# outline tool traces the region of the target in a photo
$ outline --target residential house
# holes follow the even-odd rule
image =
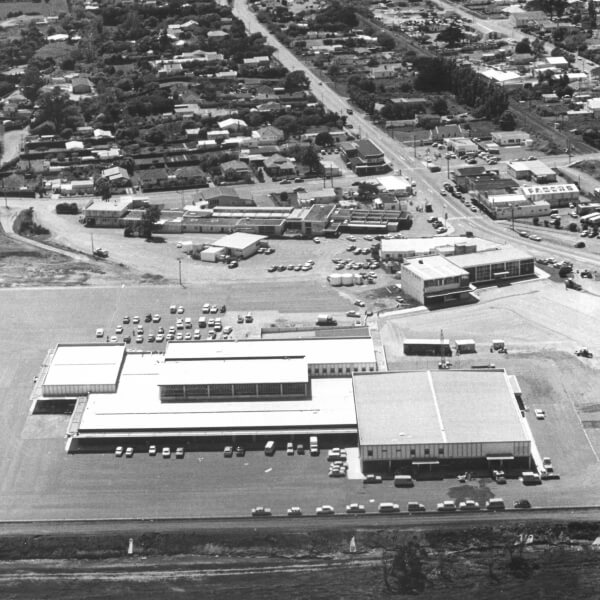
[[[292,176],[296,174],[296,166],[290,159],[279,154],[274,154],[266,158],[263,163],[266,172],[272,177],[281,177]]]
[[[256,132],[259,142],[259,144],[263,144],[267,145],[276,144],[284,140],[285,136],[283,131],[280,129],[271,125],[259,128]]]
[[[83,77],[79,76],[72,79],[72,93],[77,95],[86,94],[90,94],[93,90],[93,86],[91,82],[87,77]]]
[[[117,166],[113,166],[103,170],[102,173],[102,177],[107,179],[113,187],[124,187],[130,185],[131,181],[130,177],[126,169],[122,167]]]
[[[223,130],[226,130],[230,132],[238,132],[243,129],[247,128],[246,122],[240,119],[230,118],[218,122],[218,127]]]
[[[220,166],[221,172],[225,179],[231,180],[235,180],[244,179],[250,176],[250,170],[249,166],[245,163],[241,161],[237,160],[232,160],[224,162]]]

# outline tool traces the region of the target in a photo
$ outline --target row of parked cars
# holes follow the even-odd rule
[[[302,271],[306,272],[312,270],[315,263],[314,260],[311,259],[302,264],[276,265],[272,265],[267,268],[267,272],[273,273],[274,272],[295,271],[297,272]]]
[[[437,512],[476,512],[480,510],[479,502],[467,499],[457,504],[454,500],[447,500],[437,504]],[[400,513],[401,511],[399,504],[392,502],[380,502],[376,511],[381,514]],[[506,506],[502,498],[492,498],[486,502],[486,510],[491,511],[504,510]],[[366,514],[367,510],[364,504],[352,503],[345,506],[345,514]],[[268,517],[273,515],[271,508],[259,506],[252,509],[251,514],[255,517]],[[421,503],[410,500],[407,504],[407,513],[427,512],[425,506]],[[335,508],[330,505],[321,505],[315,509],[316,516],[336,515]],[[523,499],[515,501],[513,507],[517,509],[528,509],[532,507],[528,500]],[[303,510],[296,505],[287,509],[287,516],[303,516]]]
[[[124,456],[127,458],[133,457],[135,452],[133,447],[129,447],[117,446],[115,450],[115,456],[120,457]],[[171,447],[163,447],[161,451],[162,458],[171,458]],[[177,447],[175,451],[175,458],[182,459],[185,455],[185,451],[183,447]],[[150,445],[148,449],[148,454],[151,456],[156,456],[158,452],[157,445]]]

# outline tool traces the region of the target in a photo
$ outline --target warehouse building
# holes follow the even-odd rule
[[[209,249],[219,249],[227,255],[236,259],[245,259],[250,257],[257,253],[259,247],[265,243],[266,236],[262,236],[248,233],[237,232],[222,237],[210,244]],[[212,260],[212,254],[210,258],[207,256],[206,260]],[[216,250],[213,254],[219,254]],[[201,257],[204,253],[203,250]]]
[[[549,203],[552,208],[558,208],[567,206],[571,203],[579,203],[579,188],[574,184],[554,184],[549,185],[523,186],[521,189],[526,198],[532,201],[545,201]]]
[[[524,425],[524,420],[507,374],[503,369],[481,371],[461,371],[453,370],[396,372],[353,375],[353,382],[359,434],[359,453],[364,473],[403,472],[416,476],[453,469],[455,473],[465,469],[478,468],[524,468],[530,465],[531,440]]]
[[[534,181],[536,183],[549,183],[556,182],[557,176],[555,171],[540,160],[517,161],[507,162],[507,171],[509,176],[518,179],[526,179]]]
[[[311,434],[342,436],[342,443],[356,441],[356,418],[351,377],[353,373],[377,372],[377,360],[372,341],[368,336],[345,338],[263,339],[236,341],[170,342],[164,353],[126,353],[124,345],[102,344],[57,347],[43,379],[41,397],[37,399],[37,406],[64,400],[65,409],[75,406],[67,434],[76,442],[73,451],[94,447],[103,441],[119,441],[182,438],[191,443],[210,440],[221,443],[244,437],[249,445],[266,436],[307,436]]]

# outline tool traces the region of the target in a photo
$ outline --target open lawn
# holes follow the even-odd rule
[[[35,14],[43,16],[57,16],[61,13],[67,13],[69,10],[67,0],[46,0],[38,2],[26,1],[16,1],[0,3],[0,19],[4,19],[10,13],[21,12],[25,15],[31,14]]]

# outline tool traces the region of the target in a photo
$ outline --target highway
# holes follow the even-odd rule
[[[550,521],[556,522],[568,520],[581,521],[597,521],[600,517],[600,507],[585,507],[557,508],[535,508],[528,510],[518,510],[444,513],[430,512],[415,514],[404,513],[383,515],[376,513],[357,515],[343,514],[319,517],[310,515],[295,517],[279,516],[255,518],[250,517],[224,518],[200,518],[80,519],[66,519],[31,521],[0,521],[0,536],[37,535],[76,535],[107,534],[114,532],[130,535],[149,533],[200,532],[204,533],[234,531],[240,529],[252,529],[263,532],[280,530],[291,531],[324,530],[328,527],[345,530],[393,528],[398,529],[436,529],[464,527],[482,527],[517,521],[537,522]]]
[[[347,120],[361,136],[373,140],[385,154],[389,161],[405,175],[413,178],[417,183],[418,196],[423,200],[432,201],[439,217],[447,214],[449,223],[455,232],[471,231],[476,235],[500,243],[506,243],[538,255],[547,256],[567,256],[580,267],[596,269],[600,268],[600,256],[593,255],[588,251],[577,250],[563,243],[549,239],[536,242],[517,236],[505,223],[493,221],[484,215],[473,213],[457,200],[441,197],[439,190],[445,179],[438,174],[432,174],[427,168],[425,162],[414,157],[413,149],[395,140],[371,122],[365,113],[352,107],[350,103],[308,69],[297,57],[280,43],[258,20],[249,8],[245,0],[234,0],[233,13],[243,22],[250,33],[260,32],[276,50],[275,56],[289,71],[302,70],[308,77],[313,94],[322,101],[325,107],[340,114],[345,114],[348,108],[353,108],[354,113]],[[449,3],[441,2],[450,10],[461,11]],[[547,237],[549,230],[545,229],[542,233]],[[468,13],[464,12],[465,16],[472,18]],[[560,156],[556,160],[563,160]]]

